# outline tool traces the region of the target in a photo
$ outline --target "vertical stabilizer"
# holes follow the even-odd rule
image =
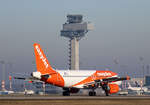
[[[128,89],[132,88],[131,84],[128,82]]]
[[[40,44],[35,43],[34,46],[34,50],[36,63],[37,71],[39,71],[42,75],[47,74],[55,73],[55,72],[51,66],[50,65],[47,59],[46,58],[46,57],[40,46]]]

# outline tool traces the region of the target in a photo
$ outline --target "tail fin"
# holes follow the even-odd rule
[[[42,75],[47,74],[55,73],[55,72],[51,66],[50,65],[47,59],[46,58],[46,57],[40,46],[40,44],[35,43],[34,46],[35,59],[36,61],[37,71],[39,71]]]
[[[128,88],[131,88],[132,87],[130,83],[128,81]]]

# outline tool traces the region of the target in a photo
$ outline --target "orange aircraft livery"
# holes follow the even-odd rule
[[[89,89],[92,91],[89,91],[89,96],[95,96],[96,94],[95,89],[98,88],[102,88],[105,92],[106,96],[110,95],[108,94],[117,93],[119,90],[119,86],[121,81],[131,79],[127,76],[128,77],[117,77],[119,76],[115,73],[111,71],[99,70],[56,70],[52,68],[45,55],[39,44],[35,43],[34,46],[34,50],[36,63],[37,71],[31,74],[34,79],[37,79],[46,83],[61,87],[63,88],[63,95],[65,96],[69,96],[71,92],[72,93],[76,93],[79,92],[80,89]]]

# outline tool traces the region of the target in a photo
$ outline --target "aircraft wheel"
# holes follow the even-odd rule
[[[70,92],[66,91],[64,91],[63,94],[63,96],[70,96]]]
[[[96,92],[92,91],[90,91],[89,94],[89,96],[96,96]]]
[[[96,92],[93,92],[93,96],[96,96]]]
[[[105,90],[105,95],[108,96],[109,96],[109,94],[108,90]]]

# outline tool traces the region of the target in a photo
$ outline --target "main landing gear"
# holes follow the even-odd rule
[[[107,83],[106,83],[102,85],[101,85],[103,90],[105,91],[105,95],[108,96],[109,96],[109,88]]]
[[[63,91],[62,95],[65,96],[70,96],[70,93],[69,88],[63,88],[64,91]]]
[[[108,85],[108,82],[102,82],[104,83],[101,82],[95,85],[97,87],[101,86],[104,91],[105,91],[105,95],[108,96],[109,96],[109,91],[110,89]],[[89,92],[89,96],[96,96],[96,92],[93,90],[97,89],[93,87],[94,88],[90,88],[93,89]]]
[[[89,96],[96,96],[96,92],[94,90],[89,92]]]

